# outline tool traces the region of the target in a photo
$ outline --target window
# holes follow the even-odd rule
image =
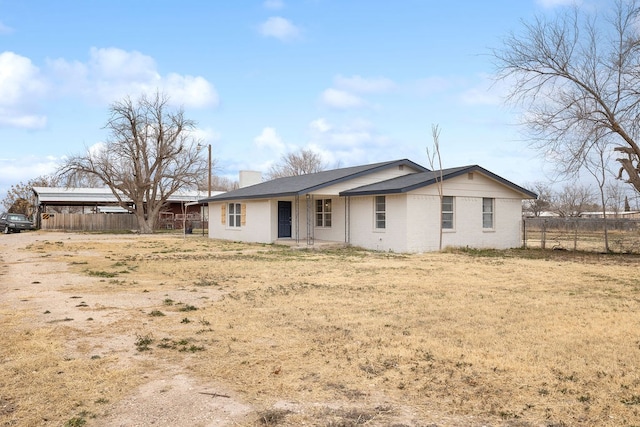
[[[320,199],[316,201],[316,227],[331,227],[331,199]]]
[[[385,196],[375,196],[375,229],[386,229],[386,203]]]
[[[229,203],[228,208],[228,227],[241,227],[241,219],[242,209],[240,203]]]
[[[482,223],[484,229],[494,229],[494,199],[490,198],[482,198]]]
[[[442,211],[442,229],[454,229],[454,196],[443,196],[442,199],[441,209]]]

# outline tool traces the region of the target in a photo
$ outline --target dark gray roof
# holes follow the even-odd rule
[[[280,178],[242,188],[201,200],[201,202],[249,199],[303,195],[316,190],[348,180],[382,170],[403,165],[419,171],[425,172],[429,170],[407,159],[398,160],[373,164],[329,170],[311,174]]]
[[[532,198],[537,198],[536,194],[505,179],[477,165],[469,165],[460,167],[444,169],[441,171],[427,171],[420,173],[406,175],[380,182],[344,191],[339,194],[341,196],[378,195],[399,193],[403,193],[434,184],[442,172],[442,181],[471,172],[479,172],[493,179],[514,190]]]

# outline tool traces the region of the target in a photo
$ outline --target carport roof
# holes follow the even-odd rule
[[[109,188],[59,187],[32,187],[33,190],[37,197],[40,204],[74,205],[101,204],[117,204],[118,200]],[[200,198],[206,196],[207,192],[189,191],[182,191],[173,194],[168,201],[175,203],[196,201]],[[123,200],[128,201],[128,198],[123,197]]]

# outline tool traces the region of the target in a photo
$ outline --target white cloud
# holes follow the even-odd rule
[[[499,105],[503,104],[509,89],[510,85],[508,81],[503,80],[495,82],[487,75],[479,75],[481,81],[475,86],[461,93],[460,98],[461,102],[466,105]]]
[[[4,24],[0,21],[0,34],[11,34],[13,31],[14,30],[10,27]]]
[[[396,84],[391,80],[387,78],[365,78],[358,75],[350,77],[346,77],[339,75],[334,79],[335,86],[341,89],[358,93],[377,93],[388,92],[396,88]]]
[[[348,92],[331,88],[324,91],[321,96],[321,100],[323,104],[332,108],[343,109],[359,108],[367,105],[366,102],[359,97]]]
[[[310,139],[307,146],[314,151],[321,153],[323,159],[331,165],[336,167],[368,163],[372,161],[387,160],[391,142],[389,138],[379,133],[373,124],[367,120],[359,119],[352,120],[343,125],[337,125],[330,123],[325,118],[320,118],[309,123]]]
[[[0,108],[0,127],[11,127],[27,129],[41,129],[47,126],[47,117],[43,115],[29,114],[15,114],[18,112],[7,109]]]
[[[284,2],[281,0],[267,0],[263,2],[263,6],[268,9],[274,9],[272,10],[278,9],[282,9],[284,6]]]
[[[329,131],[333,128],[331,126],[327,121],[327,120],[323,118],[319,118],[311,122],[309,126],[312,131],[317,132],[324,133]]]
[[[163,86],[167,94],[171,97],[172,101],[180,100],[180,104],[197,108],[212,107],[219,105],[219,100],[217,92],[212,84],[202,77],[195,77],[187,75],[183,76],[175,73],[170,73],[164,80]]]
[[[283,41],[288,41],[293,40],[299,37],[301,32],[300,29],[288,20],[277,16],[269,18],[259,26],[259,33],[266,37],[273,37]]]
[[[274,128],[270,127],[266,127],[262,130],[261,134],[254,138],[255,145],[259,148],[265,148],[278,153],[282,153],[286,151],[286,146]]]
[[[1,52],[0,57],[0,125],[31,129],[44,127],[46,123],[46,117],[38,114],[38,101],[46,95],[48,86],[45,79],[38,68],[32,64],[30,59],[11,52]]]
[[[60,159],[49,157],[40,157],[29,155],[19,158],[0,159],[0,194],[8,190],[11,186],[37,177],[54,173],[58,167]]]
[[[579,4],[582,2],[578,0],[537,0],[538,4],[545,8],[552,8],[560,6],[570,6],[575,4]]]
[[[92,102],[109,103],[130,96],[134,98],[143,93],[153,93],[159,90],[168,96],[172,104],[195,108],[214,107],[218,105],[219,99],[215,87],[203,77],[170,73],[164,76],[159,73],[154,59],[137,51],[126,51],[116,48],[91,48],[88,63],[61,59],[49,60],[48,65],[51,72],[55,76],[59,95],[77,94],[89,98]]]
[[[221,133],[211,128],[197,128],[192,131],[192,135],[198,140],[200,140],[205,144],[209,144],[221,140]]]
[[[90,58],[88,64],[89,69],[96,79],[104,81],[155,81],[160,79],[160,76],[156,70],[156,64],[154,59],[137,51],[126,51],[116,48],[100,48],[92,47],[90,50]]]

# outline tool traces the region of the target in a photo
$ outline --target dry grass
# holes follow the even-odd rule
[[[637,274],[639,257],[531,251],[472,251],[414,255],[376,253],[352,249],[318,252],[172,236],[115,237],[107,241],[71,242],[40,241],[27,249],[47,262],[64,261],[71,271],[87,279],[60,287],[67,297],[79,296],[75,309],[92,319],[109,312],[108,327],[48,317],[8,300],[0,303],[0,425],[56,425],[105,416],[108,406],[134,390],[150,372],[165,366],[180,366],[198,378],[224,385],[256,410],[241,425],[284,426],[305,425],[344,426],[371,425],[640,426],[640,279]]]

